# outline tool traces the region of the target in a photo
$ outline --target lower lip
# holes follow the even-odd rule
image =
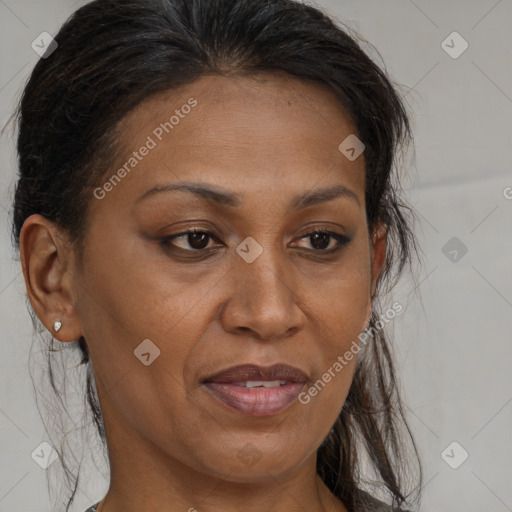
[[[279,413],[296,401],[298,396],[306,384],[302,383],[291,382],[282,386],[270,388],[261,387],[255,388],[248,388],[244,386],[239,386],[229,383],[208,382],[203,385],[218,399],[232,409],[245,415],[258,416],[265,416]]]

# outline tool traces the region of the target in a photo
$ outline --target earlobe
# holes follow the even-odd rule
[[[64,342],[77,340],[82,334],[75,307],[75,294],[73,278],[69,273],[68,267],[72,253],[70,246],[56,225],[39,214],[35,214],[26,219],[20,234],[20,250],[22,269],[28,296],[34,311],[43,325],[60,341]]]

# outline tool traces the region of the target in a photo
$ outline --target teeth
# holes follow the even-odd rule
[[[263,382],[263,386],[267,388],[276,387],[286,384],[286,381],[283,381],[277,380],[275,381],[265,381]]]
[[[282,380],[277,380],[273,381],[253,381],[241,382],[237,382],[236,385],[244,386],[248,388],[255,388],[262,387],[269,388],[278,387],[286,384],[286,381]]]

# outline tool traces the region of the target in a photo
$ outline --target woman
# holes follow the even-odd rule
[[[396,153],[410,138],[409,122],[403,103],[383,71],[360,48],[355,38],[314,8],[289,0],[100,0],[83,6],[67,21],[33,71],[18,108],[19,179],[14,200],[14,239],[19,248],[28,297],[37,320],[51,333],[49,358],[71,346],[87,369],[87,400],[98,434],[108,450],[110,484],[106,496],[88,510],[97,512],[168,511],[343,511],[400,510],[418,500],[422,474],[411,491],[405,441],[416,449],[404,418],[384,326],[403,306],[397,302],[385,312],[380,300],[412,258],[415,244],[407,216],[410,212],[398,195],[395,169]],[[72,487],[65,509],[71,506],[79,480],[67,461],[65,435],[57,455]],[[51,365],[51,385],[59,398],[66,392],[55,382]],[[387,497],[391,506],[371,494]]]

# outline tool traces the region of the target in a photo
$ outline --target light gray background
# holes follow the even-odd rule
[[[424,512],[512,512],[512,448],[511,321],[512,306],[511,237],[512,203],[511,175],[512,109],[511,39],[512,5],[510,0],[433,1],[419,0],[324,0],[318,3],[349,24],[378,49],[393,80],[400,83],[414,117],[416,161],[407,195],[422,218],[417,230],[426,258],[418,280],[421,301],[411,292],[411,284],[406,282],[395,291],[396,300],[409,301],[407,311],[394,321],[397,353],[410,420],[422,452],[425,467]],[[49,510],[45,473],[29,455],[46,438],[36,407],[26,361],[33,331],[24,302],[24,287],[19,265],[12,257],[9,219],[16,168],[13,138],[9,133],[1,141],[0,240],[0,366],[0,512],[40,512]],[[43,31],[55,34],[68,15],[81,3],[61,0],[0,0],[0,66],[1,126],[7,121],[23,84],[38,58],[29,44]],[[76,511],[81,511],[106,490],[101,476],[93,477],[90,488],[79,490]],[[469,48],[455,60],[444,51],[440,43],[455,30],[469,43]],[[440,455],[454,440],[469,453],[469,458],[457,469],[452,469]],[[458,262],[451,262],[441,249],[454,236],[469,250]],[[448,453],[456,462],[460,448]]]

